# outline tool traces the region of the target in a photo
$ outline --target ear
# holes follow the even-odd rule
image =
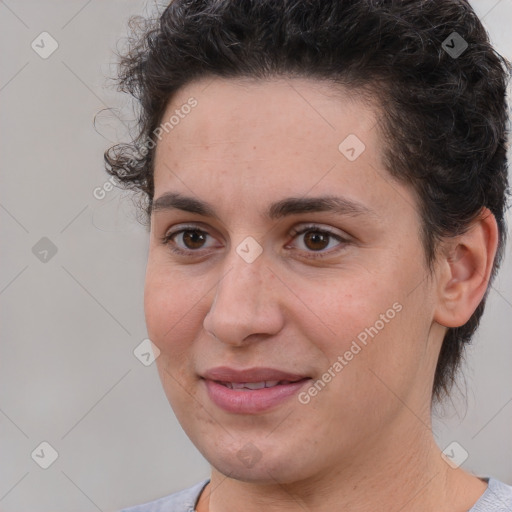
[[[446,327],[458,327],[464,325],[469,319],[483,298],[487,289],[497,249],[498,239],[498,229],[495,217],[488,208],[483,208],[479,215],[464,234],[445,240],[438,255],[437,268],[437,287],[438,299],[433,320]]]

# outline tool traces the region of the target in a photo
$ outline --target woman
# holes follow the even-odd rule
[[[114,147],[106,153],[107,168],[119,181],[142,192],[151,235],[145,289],[145,312],[149,336],[156,348],[158,370],[166,395],[185,432],[211,465],[211,478],[179,493],[127,511],[368,511],[512,511],[512,487],[492,478],[480,478],[459,468],[468,453],[455,441],[442,452],[432,436],[430,406],[449,393],[465,345],[475,331],[504,248],[507,177],[506,147],[506,61],[493,51],[483,27],[467,2],[455,0],[430,1],[250,0],[175,0],[133,45],[122,61],[120,85],[141,101],[140,135],[133,143]]]

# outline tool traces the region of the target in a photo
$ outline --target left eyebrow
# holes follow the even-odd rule
[[[323,212],[331,212],[336,214],[349,216],[370,215],[377,216],[375,212],[363,204],[343,197],[326,195],[315,197],[291,197],[280,200],[270,205],[265,213],[266,217],[271,220],[275,220],[287,216],[306,213]],[[218,219],[220,219],[214,208],[210,203],[188,196],[178,193],[173,193],[169,192],[164,194],[152,202],[151,207],[151,213],[160,211],[176,209]]]

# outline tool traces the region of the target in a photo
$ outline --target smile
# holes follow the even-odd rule
[[[306,377],[296,381],[282,380],[268,380],[253,382],[243,382],[221,381],[206,379],[200,379],[205,387],[205,393],[210,401],[217,407],[228,413],[240,415],[254,415],[272,411],[284,406],[290,399],[298,394],[304,386],[309,385],[311,379]],[[296,399],[291,403],[297,403]]]
[[[287,380],[279,381],[274,380],[272,381],[250,382],[217,382],[220,384],[230,389],[241,390],[257,390],[265,388],[269,388],[281,385],[291,384],[291,381],[285,381]]]

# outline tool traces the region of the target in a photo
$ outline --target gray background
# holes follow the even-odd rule
[[[0,279],[2,340],[0,362],[0,511],[111,511],[170,493],[208,477],[208,466],[179,427],[164,395],[154,365],[145,367],[132,352],[147,335],[143,315],[143,288],[148,235],[136,219],[136,211],[128,194],[115,189],[98,201],[92,191],[107,182],[102,159],[105,148],[126,135],[113,113],[102,112],[93,127],[94,116],[105,107],[117,107],[125,118],[130,118],[130,101],[110,87],[107,77],[115,74],[113,50],[125,33],[129,15],[154,13],[156,3],[139,0],[12,1],[0,2],[0,34],[3,58],[0,82],[2,171],[0,189],[1,240],[3,249]],[[479,475],[491,475],[512,484],[512,380],[511,363],[512,263],[509,244],[507,258],[491,293],[481,329],[468,353],[465,377],[453,399],[436,412],[435,434],[442,449],[456,439],[470,454],[463,467]],[[512,0],[478,0],[472,2],[500,52],[512,59]],[[58,42],[59,48],[45,60],[32,49],[31,44],[45,30]],[[58,459],[47,469],[42,469],[35,461],[48,461],[49,450],[32,452],[45,440],[58,452]],[[56,254],[40,252],[47,248],[46,236],[57,249]]]

